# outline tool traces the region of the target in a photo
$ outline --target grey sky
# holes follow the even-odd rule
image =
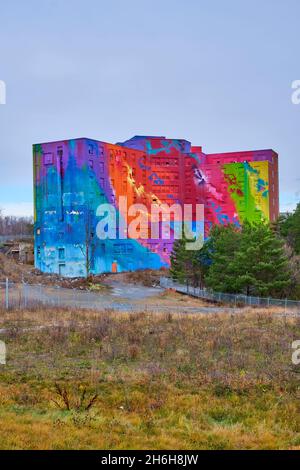
[[[299,0],[226,0],[171,0],[109,0],[33,0],[4,2],[0,0],[0,79],[7,83],[7,105],[0,105],[0,152],[1,160],[0,185],[0,206],[8,213],[30,213],[32,205],[32,143],[84,136],[113,142],[125,140],[136,134],[163,135],[190,140],[195,144],[202,145],[205,152],[272,148],[280,154],[281,209],[293,208],[300,197],[300,105],[291,104],[292,82],[300,77],[298,49],[299,41],[300,4]]]

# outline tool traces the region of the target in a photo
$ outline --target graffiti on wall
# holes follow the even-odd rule
[[[177,227],[173,213],[170,218],[168,228],[162,219],[156,219],[157,228],[155,237],[147,231],[153,221],[149,215],[153,206],[159,209],[170,205],[188,206],[190,210],[189,218],[183,215],[183,224],[189,224],[195,234],[195,223],[201,237],[207,237],[211,225],[232,223],[238,226],[246,219],[252,221],[273,219],[277,212],[278,188],[277,153],[269,151],[211,155],[202,153],[202,147],[192,147],[188,141],[161,137],[137,136],[127,141],[116,145],[88,139],[78,139],[34,145],[35,253],[35,263],[37,268],[43,271],[73,277],[106,272],[168,267]],[[99,222],[98,208],[102,203],[114,206],[116,214],[107,215],[115,225],[116,239],[97,237],[97,226]],[[127,226],[135,220],[136,214],[127,209],[135,204],[140,206],[140,238],[128,237]],[[197,205],[204,205],[204,218],[197,213]],[[120,203],[126,196],[126,206]],[[166,231],[170,236],[164,237]]]

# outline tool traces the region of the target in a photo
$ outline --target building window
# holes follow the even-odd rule
[[[89,144],[88,149],[88,153],[91,155],[95,154],[94,153],[94,146],[91,144]]]
[[[64,260],[65,258],[65,249],[63,248],[59,248],[58,251],[58,256],[59,260]]]
[[[119,244],[114,244],[113,247],[113,251],[115,254],[119,254],[123,252],[122,247],[123,249],[123,245]]]
[[[94,167],[94,163],[93,160],[90,159],[89,162],[89,167],[92,169]]]
[[[44,164],[47,165],[52,165],[53,163],[53,153],[45,153],[44,156]]]

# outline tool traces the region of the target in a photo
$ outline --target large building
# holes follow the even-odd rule
[[[125,208],[119,206],[120,196],[126,196],[128,205],[142,204],[149,209],[154,205],[160,207],[164,204],[192,204],[192,221],[196,218],[196,204],[204,204],[204,223],[203,232],[207,238],[211,225],[232,223],[238,226],[245,220],[254,221],[267,220],[274,221],[279,213],[278,169],[278,155],[272,150],[251,151],[216,154],[205,154],[200,146],[191,146],[190,142],[182,139],[168,139],[164,137],[136,136],[126,142],[114,144],[83,138],[33,145],[34,171],[35,243],[35,267],[44,272],[57,273],[63,276],[76,277],[106,272],[125,271],[168,266],[174,238],[174,222],[171,226],[171,234],[169,238],[163,236],[161,222],[159,222],[159,235],[151,238],[149,232],[138,239],[124,236],[123,222],[126,217],[129,224],[134,215],[125,214]],[[97,225],[99,221],[98,206],[107,203],[116,208],[116,239],[100,239],[97,235]],[[144,225],[141,230],[148,230]]]

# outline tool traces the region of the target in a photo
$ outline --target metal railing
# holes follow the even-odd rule
[[[198,313],[202,308],[180,305],[166,305],[144,301],[135,303],[130,300],[114,297],[114,293],[103,293],[77,289],[66,288],[55,286],[38,284],[16,283],[10,282],[7,278],[6,282],[0,282],[0,310],[8,310],[36,308],[42,308],[46,306],[60,308],[88,309],[97,311],[112,310],[123,312],[160,312],[184,314],[189,313]],[[214,307],[204,310],[211,311],[215,311]]]
[[[0,308],[8,310],[15,309],[23,309],[47,306],[58,307],[85,308],[100,310],[112,308],[112,302],[104,300],[101,294],[84,290],[63,288],[59,286],[51,286],[39,284],[34,285],[25,283],[16,283],[10,282],[7,278],[6,282],[0,282]],[[123,304],[116,302],[113,307],[123,309]]]
[[[135,303],[130,300],[115,297],[110,293],[102,293],[85,290],[65,288],[38,284],[15,283],[11,282],[7,278],[6,282],[0,282],[0,309],[20,309],[41,307],[45,306],[56,307],[66,307],[80,309],[88,309],[102,311],[106,309],[120,311],[140,311],[159,312],[188,313],[208,312],[218,310],[220,306],[205,307],[198,306],[174,305],[155,304],[151,302]],[[175,282],[171,279],[162,277],[160,280],[160,286],[165,289],[170,288],[182,293],[214,302],[218,304],[227,304],[232,307],[238,307],[246,305],[250,306],[273,307],[280,307],[287,311],[292,310],[300,313],[300,302],[295,300],[266,298],[213,292],[203,289],[191,287]]]
[[[277,299],[266,297],[248,296],[240,294],[231,294],[211,291],[206,289],[201,289],[197,287],[193,287],[178,283],[169,278],[161,277],[160,280],[160,286],[164,288],[169,288],[185,294],[211,301],[219,303],[227,303],[234,306],[244,306],[277,307],[282,307],[286,311],[290,309],[295,309],[300,313],[300,301],[285,299]]]

